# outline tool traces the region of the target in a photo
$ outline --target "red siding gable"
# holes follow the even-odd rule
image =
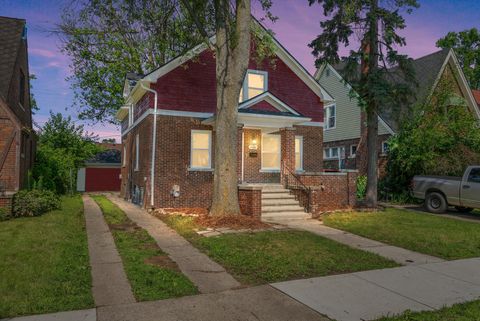
[[[190,60],[158,79],[151,87],[158,91],[158,109],[198,112],[205,112],[214,113],[216,108],[216,96],[215,59],[211,51],[207,50],[200,54],[197,58]],[[307,117],[311,117],[312,121],[323,122],[323,104],[318,96],[280,59],[275,59],[275,64],[264,63],[257,65],[254,60],[250,60],[249,69],[268,71],[268,91],[297,111]],[[154,102],[150,101],[151,108]]]
[[[265,101],[259,101],[259,102],[252,106],[247,109],[252,110],[265,111],[274,112],[278,112],[280,111],[269,103]]]

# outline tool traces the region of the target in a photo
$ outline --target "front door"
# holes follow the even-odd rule
[[[467,182],[463,182],[461,187],[461,191],[462,205],[465,207],[480,208],[480,168],[473,168],[470,172],[468,176]]]

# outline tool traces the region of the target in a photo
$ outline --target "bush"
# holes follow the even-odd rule
[[[13,217],[27,217],[38,216],[43,214],[49,211],[60,208],[60,200],[58,196],[54,193],[50,191],[44,190],[46,191],[36,190],[28,191],[24,190],[16,193],[13,199]]]
[[[0,221],[4,221],[10,219],[11,217],[9,209],[5,208],[0,208]]]
[[[356,196],[358,200],[364,200],[364,199],[366,195],[367,181],[367,177],[363,175],[358,177],[356,183]]]

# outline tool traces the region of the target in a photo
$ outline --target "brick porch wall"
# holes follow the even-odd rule
[[[260,218],[262,209],[261,208],[261,196],[262,192],[260,187],[242,186],[241,184],[238,189],[239,204],[242,214],[245,215]]]
[[[8,211],[11,211],[12,209],[12,207],[13,195],[9,195],[7,196],[0,196],[0,208],[7,208]]]
[[[313,216],[317,216],[324,212],[334,210],[350,208],[356,206],[356,181],[358,174],[355,170],[354,172],[330,173],[320,173],[301,175],[299,177],[301,182],[305,185],[311,188],[310,203],[310,212]],[[308,195],[301,190],[294,190],[293,192],[305,207]]]

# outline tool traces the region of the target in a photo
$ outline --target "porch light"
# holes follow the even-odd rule
[[[253,139],[250,144],[249,146],[249,150],[253,151],[257,151],[258,149],[258,145],[256,139]]]

